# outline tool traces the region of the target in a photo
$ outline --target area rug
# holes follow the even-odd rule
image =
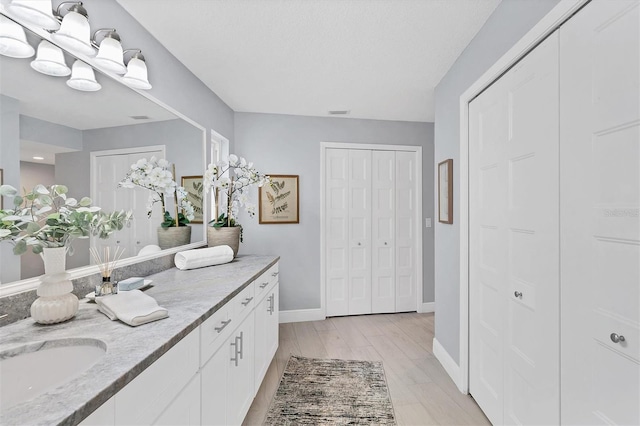
[[[393,408],[389,395],[383,367],[381,362],[327,359],[316,359],[291,356],[267,414],[265,421],[267,425],[396,425]]]

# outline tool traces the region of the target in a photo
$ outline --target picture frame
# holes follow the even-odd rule
[[[453,159],[448,159],[438,163],[438,220],[440,223],[453,224]]]
[[[201,175],[197,175],[193,176],[181,176],[181,186],[184,187],[187,192],[187,200],[191,202],[194,208],[194,219],[190,221],[190,223],[197,224],[202,224],[204,211],[203,206],[204,193],[203,176]]]
[[[259,188],[259,200],[258,204],[259,216],[259,224],[295,224],[299,223],[299,175],[269,175],[271,179],[271,184],[267,184]]]

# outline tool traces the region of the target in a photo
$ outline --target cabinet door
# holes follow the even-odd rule
[[[270,310],[268,311],[266,341],[266,354],[267,352],[266,368],[268,368],[277,350],[279,341],[279,283],[278,282],[270,293]]]
[[[170,426],[175,425],[184,425],[195,426],[201,424],[200,409],[200,373],[196,375],[187,386],[167,408],[154,424]]]
[[[228,390],[227,391],[229,356],[229,345],[234,336],[231,336],[210,359],[201,370],[201,403],[202,425],[218,425],[223,426],[228,424],[226,416],[227,412]]]
[[[269,291],[256,305],[255,312],[255,337],[254,341],[255,345],[254,349],[255,389],[259,388],[269,365],[267,347],[268,334],[270,326],[268,322],[270,317],[269,312],[271,308],[271,296],[272,292]]]
[[[246,319],[233,334],[229,341],[229,360],[228,364],[229,370],[227,384],[228,395],[227,406],[227,424],[232,425],[240,425],[249,409],[253,400],[255,392],[254,383],[254,312],[251,312]]]

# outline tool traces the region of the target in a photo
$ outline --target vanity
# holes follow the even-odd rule
[[[0,424],[60,424],[113,425],[164,424],[168,425],[241,424],[275,354],[278,344],[278,256],[244,255],[227,264],[185,271],[174,268],[149,276],[153,283],[145,292],[170,311],[168,318],[133,328],[119,321],[111,321],[97,310],[97,305],[84,298],[75,318],[65,323],[47,326],[36,324],[29,318],[0,328],[0,354],[44,341],[57,343],[96,342],[105,349],[93,365],[65,383],[42,393],[31,400],[14,405],[0,411]],[[51,360],[50,369],[56,369],[55,360]]]

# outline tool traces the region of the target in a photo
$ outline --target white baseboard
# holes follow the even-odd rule
[[[435,312],[435,302],[426,302],[419,306],[418,312],[421,313],[428,313]]]
[[[437,340],[435,337],[433,340],[433,353],[436,358],[440,363],[452,379],[461,392],[463,392],[463,388],[460,383],[461,379],[460,368],[459,366]]]
[[[279,323],[285,323],[299,322],[312,321],[323,320],[326,318],[322,310],[323,309],[309,309],[293,310],[279,311]]]

